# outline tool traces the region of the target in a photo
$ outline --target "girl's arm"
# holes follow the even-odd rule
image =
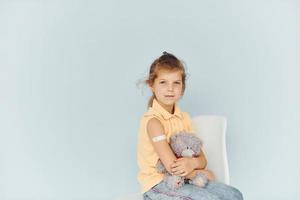
[[[202,148],[200,154],[198,157],[184,157],[176,159],[174,163],[171,166],[171,170],[173,173],[173,175],[185,176],[187,175],[194,170],[203,170],[206,166],[207,162],[204,154],[202,150]]]
[[[204,153],[201,148],[201,152],[199,156],[194,158],[195,166],[197,167],[194,169],[205,169],[207,165],[207,161]]]
[[[165,134],[163,126],[159,120],[155,118],[153,118],[149,120],[147,126],[147,132],[150,139],[155,150],[166,169],[170,174],[172,174],[171,169],[171,165],[176,159],[176,158],[168,143],[166,139],[154,142],[152,140],[153,137],[159,136]]]

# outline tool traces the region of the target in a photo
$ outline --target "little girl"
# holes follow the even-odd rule
[[[148,111],[142,117],[140,121],[140,127],[138,140],[137,159],[139,168],[138,179],[141,186],[141,190],[144,200],[209,200],[244,200],[240,191],[233,187],[220,182],[215,181],[213,173],[205,168],[207,163],[204,152],[202,150],[200,156],[193,158],[179,158],[177,160],[168,143],[171,135],[182,131],[189,132],[194,132],[189,114],[180,110],[177,101],[180,100],[184,93],[186,84],[186,76],[184,67],[181,61],[171,54],[163,51],[163,54],[152,63],[150,69],[148,78],[146,82],[153,94],[148,103]],[[173,190],[169,189],[163,180],[164,175],[156,171],[156,162],[160,159],[169,173],[175,175],[182,176],[189,179],[193,178],[197,173],[201,172],[205,174],[210,182],[203,188],[190,184],[186,183],[178,189]]]

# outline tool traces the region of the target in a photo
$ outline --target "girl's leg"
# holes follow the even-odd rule
[[[197,186],[189,184],[185,184],[180,188],[176,190],[170,190],[166,185],[164,181],[162,181],[151,189],[148,192],[144,193],[144,200],[173,200],[221,200],[218,196],[214,194],[203,188],[200,188]]]
[[[177,192],[178,190],[173,191],[168,189],[166,185],[163,181],[161,182],[150,189],[150,190],[143,194],[143,196],[144,200],[181,200],[193,200],[181,195]]]
[[[243,200],[243,196],[241,192],[236,188],[232,186],[220,182],[214,181],[209,181],[206,187],[205,187],[209,192],[214,194],[218,196],[220,199],[225,200]]]
[[[151,200],[151,199],[145,192],[143,195],[143,200]]]

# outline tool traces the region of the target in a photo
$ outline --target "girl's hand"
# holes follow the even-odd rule
[[[171,169],[172,175],[183,176],[185,176],[191,172],[196,168],[196,166],[194,158],[184,157],[183,158],[179,158],[175,160],[173,164],[171,165]]]

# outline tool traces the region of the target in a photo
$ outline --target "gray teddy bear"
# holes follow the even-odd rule
[[[195,157],[200,155],[202,145],[202,141],[195,135],[191,133],[180,132],[180,133],[175,134],[170,137],[170,146],[174,153],[177,158],[184,157]],[[204,187],[207,184],[208,180],[205,174],[198,172],[194,178],[190,179],[186,179],[183,177],[169,174],[167,170],[165,168],[162,162],[159,160],[157,163],[156,168],[158,172],[163,173],[165,174],[164,179],[164,180],[169,188],[173,190],[176,189],[180,188],[185,182],[196,185],[200,187]]]

